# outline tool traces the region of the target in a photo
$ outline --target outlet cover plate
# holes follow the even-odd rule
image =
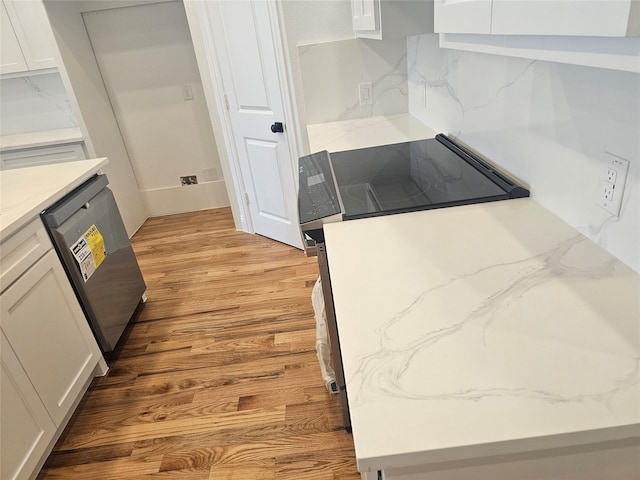
[[[181,184],[182,186],[189,185],[194,185],[198,183],[196,175],[191,175],[189,176],[181,176],[180,178]]]
[[[605,157],[606,163],[600,189],[598,191],[598,195],[596,200],[596,204],[608,212],[617,217],[619,216],[629,165],[629,160],[623,158],[605,151]]]
[[[358,87],[359,97],[359,106],[372,105],[373,103],[373,99],[372,82],[366,82],[364,83],[359,83]]]

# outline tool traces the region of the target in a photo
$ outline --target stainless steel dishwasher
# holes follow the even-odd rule
[[[96,175],[43,212],[41,216],[97,340],[104,353],[113,350],[139,303],[146,300],[144,294],[146,286],[112,192],[106,186],[108,182],[106,175]]]

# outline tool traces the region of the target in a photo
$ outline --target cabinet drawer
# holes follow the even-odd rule
[[[4,291],[9,286],[24,272],[50,249],[52,248],[52,244],[40,219],[41,218],[37,218],[3,242],[0,248],[0,291]]]
[[[86,155],[81,143],[73,143],[54,146],[24,149],[0,153],[1,169],[8,169],[48,164],[55,163],[59,163],[86,159]]]

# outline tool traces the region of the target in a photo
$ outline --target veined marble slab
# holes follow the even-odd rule
[[[45,165],[0,171],[0,241],[14,233],[39,214],[43,210],[80,185],[108,163],[107,158],[93,159]]]
[[[65,128],[60,129],[11,135],[4,135],[0,136],[0,151],[5,152],[28,148],[33,148],[45,146],[51,146],[70,143],[81,142],[84,140],[83,136],[79,128]]]
[[[408,114],[400,114],[388,116],[377,116],[353,120],[307,125],[311,153],[326,150],[333,152],[363,148],[380,145],[398,143],[435,137],[437,133],[420,121]]]
[[[356,38],[303,45],[298,46],[298,55],[304,94],[305,109],[308,123],[320,123],[353,119],[383,115],[392,115],[407,112],[407,83],[406,40],[402,38],[387,39],[383,42]],[[371,83],[371,105],[361,105],[359,99],[359,83]]]
[[[437,34],[408,37],[409,113],[440,132],[453,136],[529,186],[532,198],[640,273],[640,140],[640,75],[603,68],[593,68],[543,61],[440,48]],[[616,217],[595,204],[609,162],[618,157],[630,162],[620,214]]]
[[[640,275],[529,198],[365,219],[325,225],[325,235],[359,471],[366,471],[555,448],[640,436]]]

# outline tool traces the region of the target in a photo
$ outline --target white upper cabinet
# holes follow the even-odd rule
[[[0,3],[0,33],[1,37],[0,42],[0,73],[13,73],[27,70],[27,65],[10,20],[4,3]]]
[[[377,24],[378,17],[379,1],[373,0],[352,0],[352,15],[353,27],[356,32],[370,32],[378,30],[379,28]]]
[[[509,35],[545,35],[568,36],[621,37],[640,35],[640,0],[443,0],[435,0],[434,10],[435,16],[435,31],[441,33],[455,33]]]
[[[358,38],[376,39],[380,40],[384,38],[402,37],[433,32],[433,0],[351,0],[353,28]]]
[[[640,1],[635,0],[493,0],[491,34],[549,35],[578,36],[617,37],[636,36],[640,35]]]
[[[0,73],[13,73],[28,70],[33,70],[56,67],[55,60],[55,42],[49,21],[42,0],[2,0],[2,66]],[[24,61],[16,63],[14,58],[19,50]],[[5,51],[5,41],[9,46]],[[14,47],[18,44],[18,50]]]
[[[491,34],[492,0],[435,0],[434,7],[434,32],[459,33]]]

